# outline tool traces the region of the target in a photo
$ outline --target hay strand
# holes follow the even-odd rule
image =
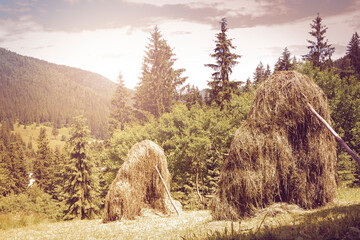
[[[231,144],[229,155],[221,169],[218,192],[211,205],[212,212],[214,219],[229,219],[234,220],[253,215],[257,209],[261,209],[275,202],[286,202],[290,204],[296,204],[303,208],[315,208],[334,201],[337,196],[336,190],[337,182],[336,143],[334,138],[324,126],[307,108],[307,103],[311,104],[317,112],[323,116],[326,121],[330,123],[330,115],[326,97],[322,90],[309,78],[294,71],[286,71],[275,73],[258,88],[248,117],[237,131]]]

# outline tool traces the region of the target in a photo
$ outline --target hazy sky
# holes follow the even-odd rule
[[[248,77],[252,78],[254,70],[261,60],[264,65],[269,64],[271,69],[286,46],[292,54],[298,57],[307,53],[307,39],[311,39],[309,34],[311,22],[319,11],[328,30],[326,35],[329,41],[336,49],[333,59],[343,56],[354,31],[360,32],[360,0],[354,0],[0,0],[0,46],[23,55],[35,57],[59,64],[76,67],[98,73],[114,81],[121,71],[128,88],[135,88],[141,73],[141,66],[146,46],[149,42],[150,32],[157,26],[177,57],[176,68],[186,68],[184,76],[188,76],[188,82],[197,86],[201,89],[206,87],[212,71],[203,64],[215,62],[209,55],[213,52],[215,35],[219,30],[219,22],[223,17],[227,17],[229,30],[228,35],[233,41],[236,53],[242,55],[240,63],[235,67],[231,79],[245,82]]]

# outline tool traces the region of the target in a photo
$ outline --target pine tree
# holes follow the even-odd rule
[[[255,87],[258,87],[262,82],[266,80],[266,76],[265,69],[261,61],[256,68],[255,73],[254,71],[253,78],[254,82],[253,82]]]
[[[11,173],[11,177],[13,184],[13,189],[12,193],[18,194],[26,190],[27,187],[29,182],[28,174],[26,170],[26,166],[25,162],[26,162],[23,148],[24,144],[20,136],[21,135],[16,135],[12,134],[11,136],[10,145],[8,149],[8,156],[10,161],[8,162],[10,163],[9,168]]]
[[[265,71],[265,79],[269,78],[271,75],[271,71],[269,65],[268,63]]]
[[[139,85],[136,88],[136,94],[135,98],[136,104],[136,108],[140,111],[147,112],[157,117],[166,112],[170,112],[171,108],[178,97],[177,88],[183,84],[186,78],[180,76],[186,70],[182,69],[174,70],[175,56],[170,47],[163,38],[158,28],[156,26],[154,30],[151,34],[150,42],[145,53],[145,55],[142,66],[142,74]]]
[[[238,82],[230,81],[230,75],[234,66],[238,64],[237,59],[241,57],[241,56],[237,54],[231,53],[231,49],[236,49],[232,44],[232,39],[227,38],[227,31],[228,31],[226,18],[223,18],[220,23],[221,29],[220,33],[216,34],[216,46],[213,54],[209,55],[216,60],[216,64],[205,64],[205,66],[210,67],[214,72],[212,75],[212,80],[207,82],[210,88],[209,95],[210,104],[213,102],[222,109],[226,103],[230,101],[232,93],[236,92],[239,84]]]
[[[53,160],[54,164],[52,170],[54,173],[53,177],[52,182],[54,189],[52,195],[53,198],[57,200],[63,200],[61,194],[66,181],[66,175],[67,177],[65,166],[66,168],[66,163],[64,154],[61,153],[58,147],[56,147],[53,154]]]
[[[197,104],[201,106],[203,105],[203,98],[200,91],[199,91],[198,87],[196,87],[193,85],[188,84],[182,89],[181,94],[181,101],[185,102],[189,110],[191,107],[192,106]]]
[[[291,56],[290,52],[287,47],[285,47],[282,53],[282,55],[278,60],[276,64],[275,63],[274,71],[282,71],[293,70],[294,68],[293,62],[292,64],[291,61]]]
[[[328,28],[324,25],[322,25],[322,19],[318,13],[316,18],[314,19],[310,25],[313,30],[309,34],[316,39],[315,41],[307,40],[310,45],[306,47],[311,51],[308,54],[303,56],[303,59],[312,62],[314,67],[320,67],[321,70],[331,65],[331,57],[335,50],[335,48],[328,44],[328,40],[325,40],[325,34]]]
[[[17,194],[23,192],[26,188],[29,182],[28,174],[27,174],[23,147],[23,143],[21,137],[13,134],[7,133],[10,134],[6,138],[6,143],[4,142],[4,138],[0,137],[0,196],[6,196],[10,194]],[[5,129],[1,129],[0,134],[5,133]]]
[[[64,195],[67,208],[64,219],[68,220],[76,218],[85,219],[90,219],[94,217],[97,211],[97,207],[95,202],[96,196],[96,183],[93,175],[93,163],[88,151],[89,137],[88,139],[89,132],[88,128],[85,124],[85,119],[82,117],[77,117],[72,127],[72,131],[70,139],[67,142],[68,157],[69,157],[66,169],[67,176],[66,177],[66,181],[64,187]]]
[[[245,86],[242,87],[242,92],[251,92],[253,90],[254,86],[255,85],[251,82],[250,78],[247,78],[245,85]]]
[[[132,110],[128,103],[129,98],[129,94],[128,91],[125,86],[122,74],[120,73],[118,77],[118,82],[117,87],[112,100],[111,103],[112,106],[110,115],[109,124],[109,131],[111,136],[115,130],[118,129],[124,130],[124,128],[125,124],[131,121],[132,117]]]
[[[0,140],[0,198],[1,196],[5,196],[9,193],[10,187],[9,189],[11,179],[10,178],[10,171],[8,168],[7,150],[1,138]]]
[[[360,74],[360,40],[359,35],[355,32],[352,37],[347,47],[347,52],[346,54],[349,59],[350,59],[350,63],[354,70],[357,74]]]
[[[52,152],[50,148],[49,141],[46,135],[46,129],[41,127],[40,131],[39,136],[37,140],[38,145],[38,149],[36,152],[36,157],[34,162],[33,171],[33,175],[36,180],[36,182],[37,186],[43,190],[44,192],[49,193],[53,191],[53,187],[51,183],[51,178],[52,180],[53,173],[51,170],[51,168],[53,164],[53,159]]]

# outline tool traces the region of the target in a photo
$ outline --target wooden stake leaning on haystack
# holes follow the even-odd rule
[[[332,128],[315,110],[311,105],[311,104],[307,103],[309,104],[307,105],[310,111],[321,121],[335,138],[345,149],[353,158],[360,166],[360,159],[356,154],[356,153],[351,150],[351,149],[345,142]]]
[[[169,191],[163,178],[162,177],[160,172],[156,166],[155,167],[155,168],[160,178],[161,179],[165,189],[166,189],[167,194],[178,216],[180,216],[180,214],[175,205]]]

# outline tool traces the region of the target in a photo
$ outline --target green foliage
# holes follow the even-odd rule
[[[186,70],[182,69],[174,70],[175,56],[171,48],[163,37],[156,26],[154,30],[151,34],[150,43],[148,44],[142,66],[142,74],[139,85],[136,88],[136,94],[135,98],[136,102],[136,107],[139,111],[140,115],[140,120],[146,121],[146,114],[142,113],[143,111],[147,112],[156,117],[159,117],[162,113],[170,112],[173,105],[178,97],[177,88],[178,87],[183,84],[186,78],[180,76]]]
[[[107,119],[109,112],[110,102],[109,96],[111,96],[115,88],[114,83],[107,79],[97,74],[74,68],[53,64],[36,59],[19,55],[4,49],[0,48],[0,74],[1,78],[0,85],[0,122],[7,120],[14,124],[18,119],[21,124],[27,125],[34,122],[38,123],[51,122],[59,127],[70,125],[73,116],[83,114],[88,117],[92,134],[98,137],[104,137],[107,130]]]
[[[68,159],[66,166],[65,182],[63,191],[67,209],[64,219],[68,220],[76,218],[85,219],[90,219],[94,217],[98,211],[96,202],[97,186],[96,179],[93,174],[94,163],[90,156],[88,147],[89,139],[88,135],[89,131],[85,123],[85,119],[81,117],[77,117],[72,127],[71,136],[67,143]]]
[[[235,82],[230,80],[230,75],[234,66],[238,64],[237,59],[241,57],[240,55],[231,52],[231,50],[236,48],[232,44],[232,39],[227,38],[227,31],[228,31],[226,18],[223,18],[220,23],[221,29],[220,33],[216,34],[216,46],[213,54],[209,55],[216,60],[216,64],[205,64],[205,66],[210,67],[214,72],[212,75],[212,80],[207,82],[210,88],[209,95],[208,104],[214,103],[222,109],[223,105],[230,101],[232,94],[237,92],[238,88],[239,82]]]
[[[191,106],[198,104],[198,105],[202,106],[204,102],[203,99],[202,95],[197,86],[196,88],[193,84],[191,87],[189,83],[188,85],[185,86],[180,93],[180,101],[182,101],[186,103],[186,105],[190,110]]]
[[[113,181],[119,168],[125,159],[130,148],[136,143],[142,140],[147,139],[153,140],[163,147],[168,160],[169,169],[172,176],[172,184],[171,189],[174,193],[174,197],[181,201],[187,208],[196,206],[194,199],[198,197],[193,193],[196,189],[196,173],[198,172],[199,182],[198,180],[199,189],[202,195],[213,194],[216,189],[221,166],[227,152],[230,146],[232,135],[248,114],[254,93],[250,92],[238,96],[234,95],[231,102],[224,106],[222,111],[218,108],[205,108],[198,105],[194,105],[189,109],[185,104],[177,104],[171,113],[164,114],[157,120],[153,120],[143,126],[138,125],[125,127],[123,131],[118,130],[113,136],[110,141],[110,147],[104,155],[107,171],[106,169],[105,179],[108,185]]]
[[[331,112],[332,122],[334,129],[355,152],[360,153],[359,125],[360,121],[360,94],[360,83],[359,78],[352,74],[343,75],[343,69],[330,68],[330,69],[321,71],[319,68],[314,68],[310,62],[307,62],[298,66],[298,70],[312,78],[323,90],[327,96]],[[342,153],[343,149],[338,149],[338,161],[339,179],[349,183],[357,183],[360,179],[360,175],[352,176],[359,168],[351,158],[346,153]]]
[[[58,201],[53,199],[51,195],[44,193],[39,187],[33,186],[21,193],[16,195],[12,194],[2,198],[0,198],[0,214],[18,213],[26,215],[37,214],[41,215],[45,218],[50,219],[55,219],[59,220],[62,218],[63,214],[64,207],[62,203]]]

